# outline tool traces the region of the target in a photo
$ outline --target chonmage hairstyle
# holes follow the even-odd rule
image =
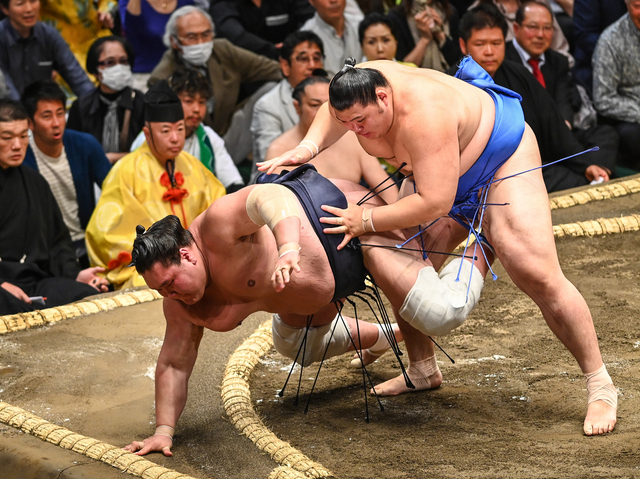
[[[9,99],[0,99],[0,122],[10,122],[22,120],[27,120],[28,116],[23,106],[17,101]]]
[[[356,60],[350,57],[345,60],[345,65],[331,80],[329,92],[329,102],[334,109],[338,111],[343,111],[351,107],[356,104],[367,106],[373,104],[377,104],[376,88],[385,87],[391,87],[385,76],[377,70],[368,68],[355,68]]]
[[[467,11],[460,20],[459,29],[459,37],[466,43],[472,35],[473,30],[481,30],[489,28],[500,28],[506,38],[508,27],[507,22],[504,16],[496,6],[492,4],[480,4],[480,5]]]
[[[189,246],[194,243],[193,237],[189,231],[183,228],[177,216],[169,215],[155,223],[147,230],[141,225],[136,226],[136,238],[133,245],[131,266],[135,266],[138,272],[142,274],[152,268],[154,264],[160,262],[164,267],[180,264],[181,260],[180,249]]]

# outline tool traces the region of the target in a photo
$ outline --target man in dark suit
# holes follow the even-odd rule
[[[519,93],[522,97],[521,103],[526,121],[531,127],[537,137],[543,165],[584,150],[583,146],[576,140],[550,95],[546,90],[520,62],[505,60],[505,40],[507,25],[500,11],[494,5],[480,5],[466,13],[460,21],[460,46],[464,54],[468,54],[488,72],[496,83]],[[601,177],[606,181],[610,179],[608,171],[614,166],[610,164],[600,165],[595,153],[591,152],[567,160],[556,165],[544,167],[542,171],[547,190],[551,192],[585,185]],[[609,160],[615,161],[615,153]]]
[[[553,31],[553,14],[548,5],[541,0],[530,0],[522,3],[517,11],[514,26],[514,39],[506,44],[505,59],[522,63],[525,67],[547,91],[553,99],[559,111],[578,142],[586,148],[599,146],[600,150],[594,154],[595,162],[611,170],[614,165],[620,136],[611,125],[598,125],[596,113],[585,89],[581,95],[570,72],[567,58],[550,48]],[[590,111],[591,115],[584,115]]]

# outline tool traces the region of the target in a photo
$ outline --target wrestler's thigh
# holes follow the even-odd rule
[[[535,288],[538,282],[547,282],[561,273],[556,252],[548,197],[540,168],[505,180],[492,185],[488,197],[488,203],[497,205],[487,207],[483,228],[497,255],[510,276],[521,289]],[[504,178],[540,166],[541,162],[536,139],[528,124],[517,152],[497,171],[496,178]]]
[[[336,316],[338,312],[336,305],[334,303],[330,303],[315,313],[313,315],[311,326],[318,327],[331,323]],[[303,328],[306,327],[309,317],[310,316],[290,313],[279,314],[279,315],[283,322],[290,326]]]

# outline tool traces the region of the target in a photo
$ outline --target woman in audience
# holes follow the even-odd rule
[[[373,12],[366,15],[359,25],[359,39],[364,56],[362,61],[386,60],[397,61],[396,56],[398,45],[396,28],[393,22],[386,16],[377,12]],[[414,63],[398,62],[403,64],[415,67]]]
[[[67,128],[92,134],[101,144],[110,162],[114,163],[128,152],[133,141],[144,125],[144,102],[143,93],[130,87],[135,57],[131,46],[125,39],[113,36],[99,38],[91,46],[88,52],[86,65],[87,71],[95,76],[99,82],[98,88],[76,100],[70,109]]]
[[[429,68],[444,72],[461,58],[461,53],[458,41],[458,27],[459,19],[456,9],[446,0],[403,0],[399,7],[389,11],[389,17],[396,26],[398,34],[398,58],[406,62],[410,62],[424,68]]]
[[[149,74],[159,62],[166,49],[162,39],[165,32],[165,26],[171,14],[177,9],[186,5],[194,5],[194,0],[120,0],[119,4],[122,26],[126,37],[130,42],[138,60],[133,72],[137,74]],[[140,80],[136,84],[146,84],[147,75],[140,75]]]

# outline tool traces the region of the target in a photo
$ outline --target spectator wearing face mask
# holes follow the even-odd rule
[[[125,39],[113,36],[97,39],[88,50],[86,68],[100,81],[97,88],[75,101],[70,110],[67,125],[70,129],[90,133],[100,142],[110,162],[113,163],[129,152],[132,143],[144,125],[144,100],[142,92],[131,88],[132,68],[135,63],[135,56],[131,46]]]

